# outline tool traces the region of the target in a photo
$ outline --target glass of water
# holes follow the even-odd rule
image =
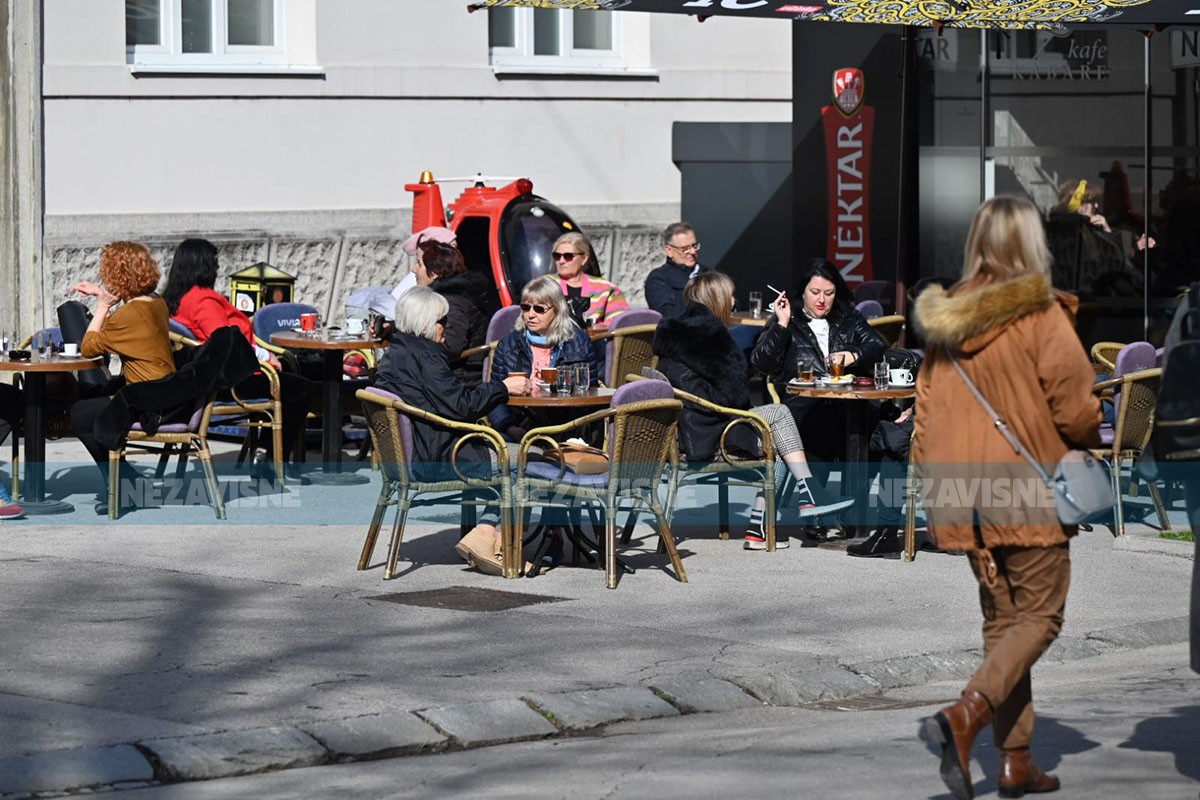
[[[753,318],[759,318],[762,314],[762,303],[763,299],[761,291],[751,291],[749,294],[749,310]]]
[[[875,388],[879,390],[888,388],[889,380],[889,364],[885,361],[880,361],[874,365],[874,382]]]
[[[560,395],[570,394],[572,389],[573,369],[568,365],[560,365],[557,370],[556,379],[556,393]]]
[[[590,365],[585,362],[574,364],[574,378],[573,393],[581,395],[587,392],[591,384]]]

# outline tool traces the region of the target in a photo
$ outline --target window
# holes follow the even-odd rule
[[[622,32],[629,13],[618,14],[611,11],[580,11],[508,7],[489,9],[489,49],[492,66],[499,70],[566,73],[581,72],[628,71],[630,66],[622,47]]]
[[[170,71],[253,70],[257,68],[291,67],[285,43],[289,41],[286,28],[289,7],[296,4],[296,0],[125,0],[127,58],[133,68],[164,68]],[[299,18],[303,19],[305,2],[301,2]]]

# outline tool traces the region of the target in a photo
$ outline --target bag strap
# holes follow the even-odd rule
[[[971,392],[993,421],[996,427],[1016,453],[1020,455],[1030,463],[1044,482],[1049,486],[1053,486],[1052,480],[1041,464],[1034,459],[1026,447],[1011,431],[992,406],[982,394],[951,352],[947,349],[947,355],[951,363]]]

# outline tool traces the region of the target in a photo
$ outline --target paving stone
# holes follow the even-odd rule
[[[154,769],[141,752],[131,745],[50,751],[24,756],[12,756],[0,758],[0,794],[65,791],[132,781],[143,782],[154,779]]]
[[[1041,660],[1062,662],[1078,660],[1095,656],[1112,649],[1103,642],[1074,637],[1060,637],[1054,641],[1043,655]]]
[[[447,737],[409,711],[395,714],[362,716],[338,720],[321,721],[299,725],[300,730],[315,738],[337,757],[357,759],[381,758],[430,752],[443,749],[447,742]]]
[[[1173,619],[1149,621],[1095,632],[1088,635],[1088,639],[1094,639],[1121,647],[1135,649],[1180,643],[1188,641],[1189,629],[1187,617],[1178,617]]]
[[[855,664],[851,668],[856,672],[879,684],[880,688],[887,689],[924,684],[935,681],[970,678],[981,662],[981,657],[976,651],[953,651],[892,658]]]
[[[648,689],[640,687],[614,687],[610,688],[560,693],[541,693],[526,695],[527,699],[552,716],[560,726],[573,730],[583,730],[618,721],[646,719],[679,715],[679,711]]]
[[[866,679],[846,669],[834,666],[810,668],[794,674],[784,673],[772,673],[730,678],[733,682],[764,702],[776,706],[794,706],[817,700],[848,697],[877,691],[877,687]]]
[[[727,681],[715,678],[703,678],[689,679],[681,678],[655,683],[653,688],[669,697],[672,702],[686,713],[703,712],[722,712],[744,708],[761,706],[762,702],[749,695],[740,687]]]
[[[471,703],[431,708],[418,712],[420,716],[432,723],[462,745],[468,747],[540,738],[555,734],[559,731],[540,714],[519,699],[505,699],[495,701]]]
[[[175,780],[200,780],[250,774],[269,770],[311,766],[327,761],[327,751],[310,736],[292,727],[272,727],[179,737],[144,740],[139,744],[154,753],[166,773]]]

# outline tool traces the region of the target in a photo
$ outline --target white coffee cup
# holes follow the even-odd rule
[[[901,368],[889,370],[889,379],[890,383],[898,385],[908,385],[913,383],[913,377],[910,369]]]
[[[62,347],[62,355],[67,356],[79,356],[79,345],[74,343],[64,343]]]
[[[347,334],[360,335],[366,332],[366,320],[359,318],[347,318],[345,328]]]

